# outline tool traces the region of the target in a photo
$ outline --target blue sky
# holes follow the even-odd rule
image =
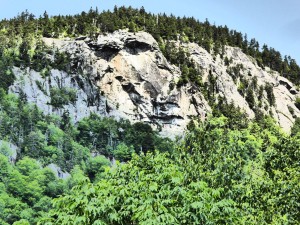
[[[203,22],[207,17],[209,21],[218,25],[227,25],[230,29],[235,29],[243,33],[247,33],[249,39],[254,37],[259,41],[261,45],[265,43],[269,46],[273,47],[278,50],[284,55],[289,55],[300,63],[300,0],[253,0],[249,1],[229,0],[186,0],[182,1],[172,0],[86,0],[50,0],[46,1],[38,0],[0,0],[0,19],[6,18],[10,18],[27,9],[32,13],[38,16],[42,14],[46,10],[49,15],[66,14],[74,14],[89,10],[91,6],[95,9],[96,5],[100,11],[109,9],[113,9],[114,5],[121,6],[145,7],[146,11],[156,13],[162,12],[171,13],[177,16],[192,16]]]

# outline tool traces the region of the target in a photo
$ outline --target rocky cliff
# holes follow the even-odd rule
[[[96,113],[105,116],[128,119],[134,122],[141,121],[148,123],[159,130],[163,134],[171,137],[182,134],[190,120],[194,118],[204,119],[211,112],[211,108],[198,87],[189,83],[179,88],[174,87],[181,74],[180,69],[168,62],[160,50],[158,44],[152,36],[145,32],[131,33],[124,30],[120,30],[110,34],[100,35],[95,41],[83,36],[74,40],[68,39],[63,40],[59,39],[45,38],[44,42],[53,48],[57,48],[62,52],[69,53],[71,64],[71,73],[52,69],[47,77],[39,72],[27,69],[13,68],[17,79],[11,87],[9,91],[26,96],[27,100],[37,104],[46,114],[53,113],[60,115],[66,112],[74,116],[75,122],[92,113]],[[300,111],[295,105],[295,100],[298,93],[293,84],[275,72],[267,68],[263,69],[258,66],[254,59],[244,54],[240,49],[227,46],[224,50],[223,55],[212,55],[196,44],[175,42],[177,47],[181,47],[187,52],[201,73],[203,82],[209,82],[209,76],[214,76],[216,83],[216,101],[218,96],[226,98],[228,102],[232,102],[246,112],[251,119],[255,116],[254,109],[258,107],[266,114],[271,114],[286,131],[290,129],[295,117],[300,116]],[[254,91],[251,104],[249,102],[249,94],[245,90],[252,84]],[[63,94],[65,98],[60,98],[59,94]],[[257,106],[253,107],[253,100]]]
[[[204,71],[204,81],[207,81],[209,72],[210,70],[216,79],[216,88],[217,96],[225,97],[229,102],[233,102],[247,113],[250,119],[251,118],[255,117],[254,108],[259,109],[265,114],[270,114],[285,131],[289,131],[296,117],[300,116],[300,111],[295,105],[295,101],[299,94],[295,87],[290,81],[283,77],[278,72],[273,71],[266,67],[264,69],[258,66],[255,60],[251,57],[244,54],[240,48],[226,46],[222,60],[219,54],[214,57],[196,44],[190,43],[184,45],[197,65]],[[253,91],[253,106],[249,105],[249,93],[247,93],[247,89]],[[224,60],[225,58],[229,61]]]

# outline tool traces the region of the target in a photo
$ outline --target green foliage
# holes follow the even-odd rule
[[[0,84],[0,88],[1,88],[7,91],[9,86],[11,86],[13,83],[15,79],[15,76],[13,72],[10,68],[5,66],[6,65],[1,65],[1,61],[0,63],[0,78],[1,76]]]
[[[288,109],[292,116],[295,117],[295,112],[293,108],[294,107],[288,106]]]
[[[29,225],[31,224],[27,221],[29,220],[22,219],[18,221],[13,223],[13,225]]]
[[[286,137],[284,134],[280,133],[272,121],[268,120],[261,122],[262,128],[255,124],[250,124],[247,129],[237,131],[228,129],[228,120],[224,118],[210,120],[201,127],[195,130],[186,140],[186,151],[193,156],[194,163],[200,167],[194,170],[204,171],[203,178],[206,182],[214,187],[226,187],[224,197],[229,196],[236,202],[238,207],[243,212],[242,220],[248,224],[279,224],[283,223],[282,218],[288,218],[291,224],[299,217],[299,213],[293,214],[297,212],[296,205],[290,202],[284,202],[285,206],[278,202],[281,197],[276,194],[278,190],[284,188],[272,174],[275,170],[284,172],[288,168],[295,168],[294,163],[290,162],[282,163],[288,159],[295,159],[299,156],[284,154],[288,149],[297,149],[297,146],[291,148],[284,144],[287,139],[289,143],[296,141]],[[270,169],[270,163],[273,165],[287,165],[274,169]],[[272,161],[278,156],[283,162],[276,162]],[[286,210],[287,204],[294,209],[289,212]],[[287,197],[294,202],[295,195]],[[186,165],[191,161],[187,156]],[[291,182],[287,178],[284,182]],[[270,153],[274,158],[269,157]]]
[[[212,114],[214,117],[218,117],[225,116],[228,120],[228,127],[232,129],[239,129],[246,128],[248,125],[249,120],[247,116],[240,108],[235,106],[233,102],[229,103],[227,102],[225,98],[219,97],[218,98],[218,102],[215,104],[213,104],[213,110]]]
[[[8,90],[8,87],[12,85],[15,79],[15,76],[13,72],[13,66],[19,67],[22,69],[29,68],[39,72],[41,72],[42,76],[49,76],[51,69],[58,69],[63,71],[70,72],[70,63],[71,61],[69,55],[63,52],[59,52],[58,50],[45,45],[42,39],[41,34],[36,33],[32,33],[25,28],[24,30],[17,32],[10,30],[11,33],[7,34],[0,34],[0,75],[2,79],[0,81],[0,87],[6,91]],[[10,25],[6,24],[4,25],[0,20],[0,28],[2,25],[10,27]],[[23,26],[27,26],[24,24],[19,24],[18,26],[21,30]],[[7,38],[7,35],[10,35],[10,38]]]
[[[4,141],[2,141],[0,145],[0,154],[5,155],[3,156],[10,157],[12,155],[12,151],[9,146],[9,143]]]
[[[265,90],[267,94],[267,96],[270,106],[274,106],[275,104],[275,97],[273,92],[273,88],[271,84],[267,83],[265,86]]]
[[[86,173],[88,176],[92,181],[96,179],[96,180],[100,178],[105,169],[105,167],[109,167],[111,163],[110,162],[108,159],[103,156],[99,155],[101,156],[96,156],[92,158],[89,159],[86,164]],[[124,149],[125,148],[128,146],[124,145]],[[130,156],[131,158],[131,155]]]
[[[261,106],[262,108],[262,105],[256,103],[256,99],[254,93],[256,93],[258,88],[257,77],[253,77],[250,82],[248,80],[240,78],[240,82],[244,85],[243,90],[238,90],[244,97],[245,95],[245,99],[249,105],[250,108],[256,113]],[[273,93],[273,89],[272,87],[270,94],[269,92],[270,97],[270,101],[274,104],[273,102],[275,102],[275,97]],[[263,93],[263,89],[259,89],[259,95],[257,99],[262,99]]]
[[[300,118],[296,118],[294,123],[291,129],[291,136],[293,136],[297,135],[300,131]]]
[[[25,138],[23,143],[24,149],[24,153],[29,156],[35,158],[44,155],[43,151],[46,146],[45,137],[42,133],[42,132],[38,130],[36,131],[31,131]]]
[[[133,146],[128,147],[126,144],[122,143],[120,143],[113,152],[113,153],[117,160],[123,161],[127,162],[126,161],[130,160],[133,153],[135,152]]]
[[[120,165],[106,173],[106,178],[95,185],[88,183],[84,183],[74,188],[71,194],[56,200],[54,204],[55,210],[50,214],[54,219],[49,218],[44,220],[41,224],[61,224],[75,223],[88,224],[127,224],[131,223],[146,224],[198,224],[210,222],[217,224],[222,221],[225,222],[233,222],[237,220],[234,210],[234,202],[229,199],[221,199],[222,189],[214,190],[208,186],[205,182],[199,181],[190,182],[190,174],[185,172],[184,165],[180,165],[169,158],[167,154],[154,153],[149,153],[138,158],[136,154],[128,164]],[[80,202],[77,198],[81,198]]]
[[[241,64],[237,64],[237,65],[229,67],[227,67],[226,71],[232,78],[235,83],[237,83],[237,81],[241,76],[241,70],[243,70],[243,65]]]
[[[57,179],[53,173],[53,172],[46,168],[42,168],[36,160],[26,157],[25,157],[17,162],[16,166],[10,164],[7,157],[1,154],[0,155],[0,211],[1,209],[0,218],[1,224],[36,224],[39,217],[43,216],[52,207],[50,203],[53,197],[58,197],[58,195],[67,190],[67,184]],[[61,191],[57,191],[57,189],[61,189]]]
[[[20,148],[19,158],[15,166],[9,163],[7,156],[0,155],[0,209],[4,212],[0,216],[3,223],[28,222],[33,225],[42,217],[47,221],[63,224],[67,221],[89,224],[96,221],[104,223],[126,224],[130,223],[149,224],[218,224],[222,223],[235,224],[281,224],[288,223],[295,224],[299,219],[299,211],[296,203],[299,202],[299,164],[299,137],[296,123],[291,136],[284,135],[270,118],[262,117],[257,123],[250,123],[245,116],[232,103],[228,104],[225,99],[219,98],[213,109],[214,116],[226,115],[227,117],[212,118],[198,127],[194,124],[182,144],[176,147],[170,140],[159,138],[149,125],[139,123],[131,125],[128,121],[106,119],[93,115],[79,122],[77,126],[72,125],[67,113],[62,119],[44,116],[34,107],[23,103],[14,96],[2,93],[0,98],[2,110],[0,117],[2,122],[0,132],[1,138],[10,140]],[[42,166],[51,163],[57,163],[64,169],[71,171],[72,177],[65,181],[58,180],[52,172]],[[110,169],[105,169],[111,162],[103,156],[90,157],[91,152],[117,158],[126,163],[117,165]],[[64,193],[66,196],[56,200],[52,213],[46,214],[51,209],[50,200]],[[152,152],[156,148],[169,153]],[[133,151],[138,153],[142,152],[142,156],[134,155],[131,160]],[[39,163],[35,160],[26,156],[39,158]],[[24,135],[24,139],[20,141],[20,134]],[[74,185],[78,187],[68,192]],[[253,88],[251,82],[247,88]],[[90,185],[89,180],[96,183]]]
[[[42,220],[41,224],[155,224],[297,224],[299,220],[299,173],[295,172],[299,169],[299,135],[295,137],[289,137],[280,132],[271,120],[265,119],[263,128],[255,123],[250,123],[246,129],[238,130],[230,130],[227,117],[213,118],[192,130],[181,145],[171,154],[155,152],[144,155],[134,155],[132,159],[125,164],[119,164],[115,167],[108,170],[103,174],[103,178],[95,185],[84,181],[74,188],[70,194],[60,197],[54,201],[54,209]]]
[[[134,151],[137,153],[151,151],[155,150],[155,145],[157,139],[159,139],[157,133],[153,131],[150,125],[139,122],[131,125],[128,121],[123,120],[117,121],[110,118],[102,118],[94,114],[89,117],[84,119],[78,123],[78,130],[77,141],[81,144],[88,147],[95,152],[110,157],[117,156],[114,154],[121,154],[119,150],[116,150],[119,144],[123,143],[127,146],[126,148],[131,151],[132,148],[129,146],[133,146]],[[130,153],[126,158],[124,154],[124,160],[132,154]]]
[[[246,94],[246,98],[245,98],[248,103],[250,108],[253,109],[254,109],[255,105],[255,102],[254,93],[252,89],[248,88]]]
[[[7,140],[19,147],[18,158],[20,159],[26,156],[34,158],[38,158],[42,165],[47,165],[51,163],[55,163],[63,169],[69,171],[76,165],[84,164],[89,161],[91,152],[103,155],[107,157],[115,157],[114,152],[118,155],[117,158],[121,160],[129,160],[132,149],[137,153],[141,152],[153,151],[157,145],[164,148],[162,150],[170,151],[172,144],[168,139],[159,138],[149,125],[141,123],[132,124],[128,121],[123,120],[117,121],[111,118],[101,118],[97,115],[93,115],[78,122],[76,126],[73,125],[67,111],[63,114],[62,118],[57,118],[50,116],[45,116],[38,110],[36,106],[26,104],[15,96],[2,92],[0,99],[1,112],[0,113],[0,140]],[[130,153],[123,152],[116,147],[121,143],[125,143],[124,149],[130,149]],[[0,151],[6,155],[9,155],[10,150],[3,145]]]
[[[142,152],[146,153],[148,151],[154,150],[155,146],[155,133],[151,127],[150,125],[140,122],[138,122],[134,124],[133,123],[132,130],[127,133],[126,136],[125,143],[128,144],[132,143],[131,144],[134,148],[137,153]]]
[[[50,94],[51,100],[50,104],[57,108],[61,108],[63,106],[75,102],[77,98],[76,91],[75,89],[67,88],[50,88]]]
[[[295,101],[295,105],[299,110],[300,108],[300,98],[298,96]]]
[[[202,76],[201,71],[197,68],[196,67],[194,62],[190,59],[190,55],[181,47],[178,48],[173,41],[167,41],[162,47],[162,51],[167,59],[173,64],[177,65],[180,68],[181,72],[181,76],[177,82],[177,87],[181,87],[189,82],[198,86],[202,86]],[[170,87],[171,91],[173,88]]]

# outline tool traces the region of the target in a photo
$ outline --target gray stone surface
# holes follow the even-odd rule
[[[10,142],[4,141],[5,140],[0,140],[0,148],[8,148],[8,152],[6,153],[8,153],[7,157],[8,157],[10,162],[14,164],[15,163],[17,158],[17,154],[19,150],[19,148],[15,145]]]
[[[16,93],[24,92],[29,102],[36,103],[46,114],[53,113],[60,115],[67,111],[74,116],[75,122],[92,113],[96,113],[103,116],[128,119],[133,122],[142,121],[147,123],[160,130],[162,135],[173,137],[180,135],[185,131],[190,119],[195,117],[204,120],[211,111],[210,107],[199,90],[195,87],[188,85],[170,90],[170,83],[176,83],[180,76],[180,69],[169,63],[160,51],[157,43],[151,35],[145,32],[131,33],[125,30],[120,30],[110,34],[100,35],[95,41],[82,37],[72,40],[65,40],[44,38],[44,42],[48,45],[70,54],[73,71],[69,74],[62,71],[52,70],[49,77],[43,78],[38,72],[13,68],[18,80],[10,87],[10,91]],[[259,99],[263,104],[263,108],[268,108],[265,113],[272,112],[279,125],[288,131],[293,123],[295,116],[300,116],[300,111],[293,105],[298,92],[294,85],[276,72],[258,67],[254,59],[244,54],[241,49],[226,46],[224,56],[233,60],[229,66],[244,65],[240,75],[250,81],[256,76],[259,87],[268,83],[272,85],[276,101],[275,106],[268,106],[267,95],[263,92],[263,99]],[[216,78],[217,96],[226,97],[228,102],[233,102],[248,114],[249,118],[253,118],[254,114],[244,97],[238,92],[239,80],[236,84],[227,72],[227,67],[219,55],[215,57],[196,44],[192,43],[184,44],[176,42],[177,47],[181,46],[189,52],[192,58],[203,73],[203,82],[208,80],[209,70],[213,73]],[[63,87],[76,89],[77,93],[77,99],[74,103],[65,105],[61,108],[55,108],[49,104],[50,100],[50,90],[54,87],[59,88]],[[290,112],[289,108],[294,110],[294,116]]]
[[[66,179],[72,176],[67,172],[62,171],[60,167],[55,164],[51,163],[53,164],[49,164],[47,167],[51,169],[55,175],[57,177],[61,179]]]

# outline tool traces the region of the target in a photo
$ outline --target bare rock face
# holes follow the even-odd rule
[[[271,86],[275,99],[275,104],[273,105],[268,104],[268,94],[265,89],[263,93],[262,99],[258,99],[258,96],[256,96],[256,102],[263,102],[263,107],[261,107],[265,113],[270,113],[273,117],[284,130],[288,132],[293,124],[296,117],[300,117],[300,111],[295,105],[296,96],[297,92],[293,84],[285,78],[281,76],[278,72],[273,71],[268,68],[263,69],[258,66],[254,60],[250,57],[244,54],[239,48],[227,47],[226,51],[229,56],[231,55],[236,64],[241,63],[243,64],[244,69],[241,74],[250,81],[255,77],[257,80],[258,86],[261,87],[266,86],[267,84]]]
[[[249,118],[253,118],[255,115],[253,108],[251,109],[246,99],[246,93],[243,93],[246,88],[244,83],[252,84],[256,83],[254,95],[254,99],[260,110],[265,114],[271,114],[281,127],[288,132],[293,124],[296,117],[300,117],[300,111],[295,105],[296,96],[298,95],[298,92],[292,83],[284,77],[280,76],[278,72],[273,71],[267,68],[263,69],[257,65],[255,60],[243,53],[240,48],[226,46],[222,60],[220,55],[214,57],[205,50],[196,44],[190,43],[188,44],[182,44],[187,50],[196,64],[203,72],[203,80],[207,82],[210,71],[215,76],[217,85],[217,95],[221,96],[226,98],[228,102],[232,102],[237,106],[238,106],[248,114]],[[271,91],[274,95],[274,105],[270,104],[270,100],[268,98],[268,94],[266,88],[266,84],[271,87]],[[231,68],[238,68],[238,77]],[[261,98],[258,93],[259,89],[263,90]],[[230,61],[226,66],[225,57]]]
[[[141,121],[156,125],[163,135],[172,136],[181,134],[184,130],[191,117],[200,117],[204,119],[205,113],[211,110],[200,92],[193,92],[191,87],[186,87],[181,89],[171,88],[170,84],[180,76],[180,71],[176,67],[169,64],[160,51],[157,43],[152,36],[145,32],[141,32],[134,34],[123,31],[119,31],[107,36],[100,36],[97,41],[89,44],[99,58],[99,69],[101,72],[101,78],[97,81],[97,85],[107,98],[108,115],[118,118],[126,118],[132,121]]]
[[[5,140],[0,140],[0,152],[6,156],[7,156],[10,162],[10,163],[15,164],[17,158],[17,154],[19,150],[19,148],[15,145],[10,142],[4,141]]]
[[[48,165],[47,168],[48,168],[53,172],[56,177],[64,180],[70,178],[71,176],[72,175],[67,172],[62,171],[62,169],[58,166],[55,164],[52,163]]]
[[[254,112],[250,109],[248,104],[244,97],[238,92],[238,88],[237,84],[233,81],[232,77],[227,73],[227,68],[220,59],[215,60],[212,55],[207,52],[206,50],[194,43],[189,43],[182,46],[185,47],[190,54],[193,60],[203,72],[203,81],[207,83],[209,74],[215,77],[216,81],[216,88],[217,96],[223,97],[227,99],[228,103],[233,102],[237,106],[238,106],[248,114],[249,118],[254,118]]]
[[[110,42],[106,42],[106,38],[99,37],[97,43],[103,50],[103,42],[107,49],[110,45],[114,50],[117,42],[118,52],[114,53],[113,57],[105,58],[108,61],[101,65],[107,68],[98,82],[99,89],[104,92],[110,107],[109,115],[116,117],[124,117],[134,121],[142,121],[157,125],[165,135],[180,134],[184,129],[192,116],[205,118],[205,112],[211,110],[199,91],[192,94],[191,87],[171,90],[170,83],[177,79],[180,75],[179,69],[169,64],[159,50],[156,42],[151,35],[144,32],[140,32],[135,35],[125,32],[120,33],[116,32],[109,37]],[[114,40],[117,36],[119,42]],[[91,45],[97,49],[96,44]]]
[[[22,70],[18,68],[14,68],[13,71],[16,76],[16,80],[10,88],[10,91],[17,94],[25,96],[28,102],[36,104],[45,114],[56,114],[60,116],[67,112],[71,115],[75,122],[76,122],[88,116],[92,113],[95,113],[105,115],[105,101],[103,97],[102,98],[97,87],[90,82],[89,79],[85,78],[79,74],[67,74],[66,72],[55,70],[50,70],[50,76],[44,77],[38,72],[31,70]],[[58,106],[53,106],[53,90],[72,91],[76,92],[76,101],[64,102]]]
[[[176,67],[169,64],[159,49],[158,45],[154,38],[146,32],[131,33],[121,30],[107,35],[100,35],[97,40],[92,41],[84,37],[74,40],[64,40],[45,38],[44,42],[49,46],[54,46],[61,51],[70,54],[73,71],[68,74],[62,71],[52,70],[50,76],[43,78],[40,73],[33,71],[25,71],[15,67],[14,72],[17,76],[17,80],[10,89],[11,92],[18,93],[22,92],[26,94],[28,101],[35,103],[46,113],[54,113],[61,115],[67,111],[75,117],[75,122],[87,116],[92,112],[105,116],[113,117],[117,119],[124,118],[134,122],[142,121],[148,123],[160,131],[162,135],[172,137],[183,134],[191,118],[195,117],[204,119],[211,110],[200,91],[189,85],[179,89],[174,86],[180,75],[180,70]],[[76,90],[76,101],[55,108],[51,103],[51,91],[54,87],[60,89],[66,88]]]
[[[141,121],[149,124],[160,131],[162,135],[172,137],[183,134],[191,118],[205,119],[207,114],[211,113],[211,109],[198,87],[188,84],[180,88],[176,88],[176,83],[180,76],[180,69],[169,63],[160,51],[157,43],[151,35],[145,32],[130,33],[125,30],[120,30],[110,34],[100,35],[95,41],[85,37],[64,40],[48,38],[43,38],[46,44],[69,54],[71,61],[71,69],[69,73],[57,70],[51,70],[49,76],[43,77],[40,73],[30,70],[22,70],[18,68],[13,68],[18,80],[10,87],[10,91],[15,93],[24,94],[29,102],[33,102],[47,114],[52,113],[60,115],[68,111],[74,118],[75,122],[93,113],[118,119],[123,118],[128,119],[133,122]],[[241,108],[250,118],[254,118],[257,107],[265,114],[271,114],[277,120],[279,125],[288,131],[292,125],[295,117],[300,116],[300,111],[295,105],[295,100],[298,92],[292,83],[275,72],[268,69],[261,69],[252,58],[244,54],[241,49],[227,46],[224,50],[222,58],[218,55],[214,56],[195,43],[184,43],[176,42],[177,46],[185,49],[202,73],[203,82],[209,82],[209,75],[215,78],[216,100],[221,97]],[[64,90],[75,91],[76,98],[71,101],[53,105],[54,90]],[[253,102],[249,104],[249,94],[245,91],[250,84],[254,86]]]

